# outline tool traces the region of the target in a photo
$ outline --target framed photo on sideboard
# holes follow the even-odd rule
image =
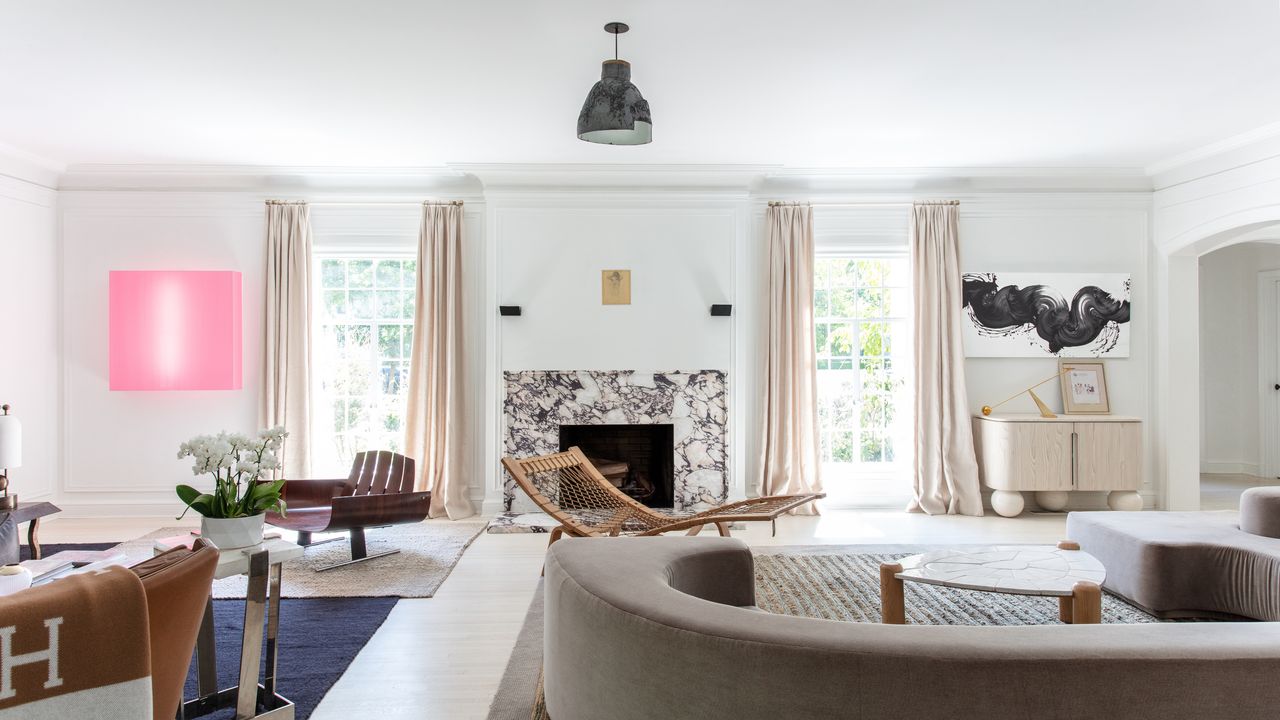
[[[1104,362],[1096,360],[1079,360],[1059,359],[1064,412],[1068,414],[1111,414]]]

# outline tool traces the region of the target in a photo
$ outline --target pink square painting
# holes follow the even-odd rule
[[[233,271],[111,271],[109,280],[110,390],[237,390],[242,388],[242,328],[241,273]]]

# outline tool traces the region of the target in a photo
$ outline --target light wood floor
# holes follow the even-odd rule
[[[312,716],[316,720],[343,720],[355,717],[375,717],[379,720],[438,718],[452,720],[483,720],[539,578],[547,536],[531,534],[509,535],[482,534],[471,546],[434,598],[402,600]],[[778,522],[778,537],[771,537],[768,524],[758,522],[734,534],[755,545],[1043,542],[1057,542],[1063,534],[1065,515],[1027,515],[1017,518],[928,517],[895,511],[839,511],[819,517],[785,517]],[[175,524],[172,518],[90,519],[54,519],[47,521],[41,532],[44,543],[124,541]]]
[[[433,599],[402,600],[312,716],[317,720],[375,717],[379,720],[438,718],[453,720],[483,720],[539,578],[546,535],[480,535]],[[785,517],[778,522],[778,537],[771,537],[769,525],[757,522],[734,534],[754,545],[872,544],[1051,543],[1064,537],[1065,514],[1024,515],[1017,518],[926,517],[893,510],[835,510],[818,517]],[[122,541],[177,524],[172,518],[90,519],[55,518],[46,522],[41,536],[45,543]],[[1244,487],[1271,482],[1245,476],[1206,476],[1202,486],[1204,509],[1235,508]]]
[[[1201,510],[1237,510],[1239,506],[1239,497],[1244,490],[1250,487],[1273,485],[1280,484],[1280,480],[1257,477],[1249,475],[1229,474],[1202,474],[1201,479]]]

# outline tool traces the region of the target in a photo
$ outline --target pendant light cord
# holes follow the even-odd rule
[[[619,33],[614,32],[615,42],[615,60],[618,60],[618,39]]]

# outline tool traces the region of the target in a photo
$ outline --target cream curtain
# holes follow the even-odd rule
[[[432,491],[431,516],[457,519],[473,515],[475,511],[468,494],[468,482],[463,469],[465,428],[463,408],[464,400],[462,308],[462,249],[463,207],[457,203],[424,205],[417,257],[417,292],[410,374],[405,443],[408,455],[416,459],[419,470],[418,489]]]
[[[765,495],[821,492],[817,415],[816,360],[813,313],[814,287],[814,241],[812,207],[774,204],[767,212],[769,262],[767,348],[764,391],[761,493]],[[818,514],[811,502],[794,512],[803,514]]]
[[[966,389],[964,354],[960,332],[962,292],[958,253],[958,207],[955,203],[915,204],[912,212],[910,234],[914,300],[914,386],[915,390],[914,493],[908,511],[941,514],[983,515],[983,511]]]
[[[310,476],[310,298],[310,281],[312,234],[308,206],[304,203],[289,203],[272,201],[267,203],[267,245],[263,392],[261,397],[260,420],[264,427],[283,425],[289,433],[282,451],[283,475],[287,478],[305,478]]]

